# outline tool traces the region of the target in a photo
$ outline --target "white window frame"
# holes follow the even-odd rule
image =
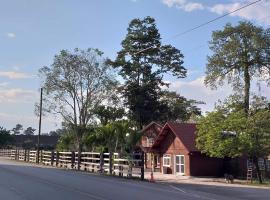
[[[184,175],[185,173],[185,156],[183,155],[175,155],[175,174],[180,175]],[[179,157],[179,162],[177,165],[176,158]],[[184,170],[182,173],[181,169],[181,167],[182,165]],[[183,163],[181,163],[181,157],[183,157]],[[177,168],[179,165],[179,172],[177,172]]]
[[[159,166],[160,164],[160,156],[158,155],[156,155],[156,160],[157,158],[156,162],[157,160],[156,165]]]
[[[166,167],[170,167],[171,165],[171,155],[169,154],[164,154],[163,157],[163,166]],[[165,164],[165,159],[168,159],[169,160],[169,164]]]

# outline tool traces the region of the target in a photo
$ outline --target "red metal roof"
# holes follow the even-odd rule
[[[181,123],[171,122],[167,122],[163,128],[155,141],[152,148],[154,149],[161,145],[162,145],[162,141],[163,141],[167,133],[170,131],[177,137],[178,137],[183,144],[189,153],[190,152],[199,151],[196,147],[195,142],[197,129],[195,123]]]

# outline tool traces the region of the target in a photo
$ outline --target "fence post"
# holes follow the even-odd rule
[[[141,155],[141,180],[144,180],[144,153],[142,150]]]
[[[110,152],[109,155],[109,174],[112,175],[113,167],[113,159],[112,152]]]
[[[104,162],[103,153],[102,151],[100,154],[100,173],[103,173],[103,166]]]
[[[29,162],[30,158],[30,149],[28,149],[27,152],[27,162]]]
[[[58,166],[59,162],[59,151],[56,151],[56,166]]]
[[[82,153],[80,149],[77,154],[77,170],[80,170],[81,168],[81,153]]]
[[[17,156],[18,152],[17,146],[15,150],[14,160],[17,160]]]
[[[51,166],[53,166],[54,160],[54,151],[51,151]]]
[[[75,153],[73,150],[71,153],[71,168],[73,169],[75,165]]]
[[[40,150],[39,154],[40,152],[40,156],[37,158],[39,158],[39,162],[37,162],[43,164],[43,150]]]
[[[24,160],[26,163],[27,159],[27,150],[25,148],[24,153]]]

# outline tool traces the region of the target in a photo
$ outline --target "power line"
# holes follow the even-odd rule
[[[263,0],[257,0],[253,2],[252,2],[241,7],[236,9],[221,16],[215,18],[211,20],[194,27],[186,30],[171,37],[165,40],[165,42],[176,38],[177,37],[181,36],[188,33],[200,28],[211,23],[227,16],[234,13],[246,8],[255,4],[262,1]],[[136,54],[141,53],[150,49],[157,48],[159,47],[155,46],[150,46],[150,47],[143,49],[135,53]]]

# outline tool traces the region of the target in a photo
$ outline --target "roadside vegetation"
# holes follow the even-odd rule
[[[121,43],[121,48],[114,59],[105,58],[101,50],[93,48],[86,49],[62,50],[53,58],[51,65],[42,67],[39,72],[44,92],[44,102],[43,115],[51,114],[60,116],[63,120],[62,128],[49,134],[60,136],[57,150],[77,150],[79,154],[83,151],[97,151],[118,152],[122,154],[136,151],[136,145],[140,138],[140,130],[153,120],[162,123],[169,121],[188,122],[198,122],[198,128],[197,147],[204,153],[213,157],[226,158],[232,158],[246,156],[254,162],[259,183],[263,182],[258,162],[259,158],[266,158],[270,153],[270,102],[261,94],[251,94],[251,84],[259,80],[270,84],[270,29],[264,29],[249,22],[240,22],[235,27],[228,23],[223,30],[214,31],[209,46],[213,53],[208,58],[206,70],[205,85],[218,90],[222,85],[227,84],[232,85],[233,93],[222,102],[217,102],[216,107],[213,111],[202,115],[199,105],[205,103],[198,100],[188,99],[175,91],[169,90],[169,84],[164,77],[167,73],[178,79],[187,77],[187,69],[184,65],[184,56],[180,50],[169,44],[162,44],[160,34],[155,21],[152,17],[146,17],[142,19],[136,18],[129,23],[126,34]],[[18,134],[33,135],[36,130],[30,126],[23,131],[22,125],[18,124],[10,131],[0,128],[0,147],[6,147],[13,144],[13,136],[9,133]],[[40,110],[37,105],[36,111]]]
[[[255,26],[249,22],[241,22],[235,26],[228,24],[220,31],[214,31],[210,43],[210,48],[214,54],[208,57],[208,61],[205,82],[206,85],[216,89],[226,82],[232,86],[234,93],[223,102],[219,102],[214,111],[208,113],[200,119],[198,127],[197,147],[203,152],[211,156],[223,158],[226,157],[232,158],[242,156],[246,156],[254,163],[258,179],[261,184],[263,180],[259,165],[259,158],[267,159],[270,153],[270,103],[263,95],[251,95],[251,86],[252,80],[263,81],[269,84],[270,70],[269,66],[270,62],[270,29],[265,29]],[[265,164],[265,169],[267,169],[266,161]]]

